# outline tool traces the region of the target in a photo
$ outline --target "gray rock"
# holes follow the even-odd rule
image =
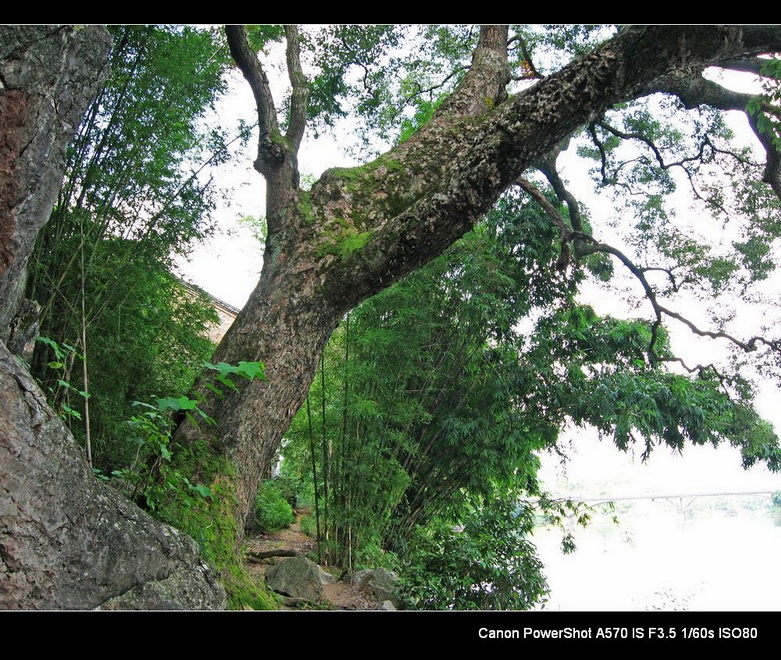
[[[324,571],[315,563],[303,556],[299,556],[286,559],[271,567],[266,572],[266,581],[269,588],[276,592],[295,598],[301,599],[311,602],[319,602],[323,597]]]
[[[198,566],[180,568],[165,579],[141,584],[124,593],[105,602],[96,609],[101,610],[196,610],[215,609],[214,593],[222,589],[209,566],[203,563]]]
[[[353,588],[358,589],[361,583],[368,575],[372,573],[372,569],[363,569],[352,574],[351,578],[350,583]]]
[[[398,577],[396,573],[387,569],[380,568],[373,570],[363,570],[354,574],[351,580],[351,585],[359,591],[377,601],[391,601],[395,607],[399,604],[400,600],[398,592]]]
[[[96,479],[64,423],[49,407],[42,392],[17,359],[0,343],[0,609],[92,609],[121,596],[112,607],[143,607],[142,602],[152,603],[148,589],[140,589],[144,584],[164,582],[175,576],[175,580],[192,580],[188,588],[180,587],[155,603],[155,608],[222,608],[225,603],[225,592],[203,568],[197,545],[191,538],[149,516],[114,489]],[[136,606],[131,601],[135,593],[142,599]],[[149,588],[162,589],[166,584]]]
[[[334,576],[318,566],[319,570],[319,576],[321,584],[332,584],[336,582],[336,580]]]
[[[38,232],[48,220],[62,180],[67,145],[106,72],[105,63],[110,43],[108,32],[102,26],[0,25],[0,145],[0,240],[0,340],[8,342],[15,317],[23,304],[27,265]]]
[[[0,202],[0,609],[187,608],[224,608],[225,592],[201,562],[197,544],[189,537],[151,518],[113,489],[97,480],[66,426],[48,405],[43,394],[23,365],[6,347],[5,341],[13,337],[15,353],[21,351],[34,325],[35,310],[23,302],[27,263],[38,231],[49,218],[62,178],[66,147],[103,75],[110,38],[101,26],[1,26],[0,31]]]

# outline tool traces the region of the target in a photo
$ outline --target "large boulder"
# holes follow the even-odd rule
[[[360,592],[379,602],[390,601],[394,606],[398,606],[400,601],[398,586],[398,575],[394,572],[384,568],[380,568],[372,570],[364,570],[356,572],[352,577],[351,581],[351,585]]]
[[[311,602],[320,602],[324,596],[323,585],[334,581],[333,577],[324,571],[315,563],[303,556],[299,556],[283,560],[277,564],[268,568],[266,572],[266,581],[269,588],[278,593]]]
[[[65,425],[46,403],[45,396],[21,364],[0,341],[0,609],[92,609],[120,596],[110,607],[169,609],[222,608],[225,604],[225,592],[201,560],[197,544],[187,536],[155,520],[110,487],[97,480]],[[179,587],[173,590],[168,587],[178,581]],[[150,589],[160,593],[153,600]]]
[[[225,593],[201,558],[194,540],[151,518],[113,489],[98,481],[66,426],[46,403],[45,397],[18,357],[35,326],[35,310],[23,300],[27,263],[38,232],[48,219],[62,180],[66,148],[104,73],[110,38],[101,26],[0,26],[0,609],[187,608],[224,608]]]

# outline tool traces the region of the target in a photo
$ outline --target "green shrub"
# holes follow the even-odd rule
[[[298,504],[299,497],[298,494],[299,486],[297,481],[285,476],[278,476],[273,479],[272,482],[277,490],[290,505],[294,510]]]
[[[275,480],[267,480],[261,484],[255,499],[255,509],[256,523],[260,532],[269,533],[286,527],[295,521],[295,516],[293,508],[278,485]]]
[[[301,528],[302,532],[308,536],[315,538],[317,537],[317,523],[315,515],[306,515],[301,518]]]
[[[526,539],[533,523],[533,512],[529,509],[516,509],[512,502],[496,501],[489,507],[473,511],[465,519],[462,526],[454,527],[452,522],[436,519],[425,528],[418,528],[401,572],[402,595],[406,609],[433,609],[456,610],[478,609],[491,610],[527,610],[545,599],[548,589],[535,548]]]

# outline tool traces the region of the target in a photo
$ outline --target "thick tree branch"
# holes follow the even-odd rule
[[[280,134],[276,115],[276,111],[268,79],[256,54],[249,44],[245,28],[238,25],[227,25],[225,29],[231,54],[249,84],[255,99],[259,122],[258,158],[255,163],[255,168],[267,177],[277,170],[286,159],[286,147],[277,138]]]
[[[722,110],[731,110],[744,112],[751,127],[766,153],[766,161],[763,181],[772,187],[777,196],[781,199],[781,156],[772,141],[772,137],[758,129],[758,117],[745,109],[754,96],[730,90],[702,77],[699,71],[689,71],[671,73],[658,82],[655,90],[675,94],[688,109],[701,105],[705,105]],[[765,111],[774,112],[771,107]]]
[[[712,63],[716,66],[730,70],[757,74],[761,76],[761,70],[763,66],[768,60],[758,57],[746,57],[744,58],[726,58],[725,60]]]
[[[581,58],[496,107],[487,108],[486,91],[501,95],[506,78],[506,35],[488,27],[483,30],[472,68],[453,96],[417,135],[388,154],[405,172],[398,184],[387,177],[385,181],[415,201],[390,221],[385,194],[373,196],[368,207],[363,205],[361,216],[370,232],[362,257],[370,253],[377,257],[375,264],[362,263],[370,288],[381,287],[419,266],[464,234],[518,176],[580,127],[598,119],[609,106],[646,93],[672,71],[700,67],[727,56],[752,54],[781,46],[781,32],[734,27],[641,27],[628,27],[596,51]],[[369,293],[354,285],[351,291],[362,297]],[[369,178],[362,184],[353,183],[353,188],[375,185]],[[457,117],[485,117],[474,121],[459,121]],[[760,43],[760,35],[768,41]]]
[[[302,69],[300,59],[300,45],[298,29],[296,25],[285,25],[285,31],[287,42],[286,54],[288,73],[292,88],[290,118],[287,133],[287,137],[293,145],[296,153],[298,151],[306,127],[308,98],[308,84]]]
[[[261,135],[278,131],[276,116],[276,110],[273,100],[268,79],[256,54],[249,44],[245,28],[240,25],[226,25],[225,30],[231,54],[249,84],[255,98]]]
[[[506,51],[507,35],[507,26],[490,25],[481,27],[480,37],[473,56],[472,64],[464,79],[456,90],[442,105],[436,113],[440,118],[458,116],[479,116],[485,114],[488,103],[490,107],[506,99],[505,87],[510,81],[510,74]]]
[[[724,87],[713,81],[703,77],[700,69],[684,69],[670,74],[659,80],[650,91],[673,94],[679,98],[684,107],[691,109],[701,105],[707,105],[720,110],[730,110],[745,111],[746,106],[752,95],[731,90]]]

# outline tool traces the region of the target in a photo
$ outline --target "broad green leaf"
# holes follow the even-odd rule
[[[248,362],[240,361],[238,364],[238,372],[251,380],[257,377],[258,378],[265,379],[264,366],[262,362]]]
[[[198,407],[198,402],[185,396],[177,398],[162,398],[156,400],[159,408],[162,411],[171,410],[175,411],[182,410],[192,410]]]

